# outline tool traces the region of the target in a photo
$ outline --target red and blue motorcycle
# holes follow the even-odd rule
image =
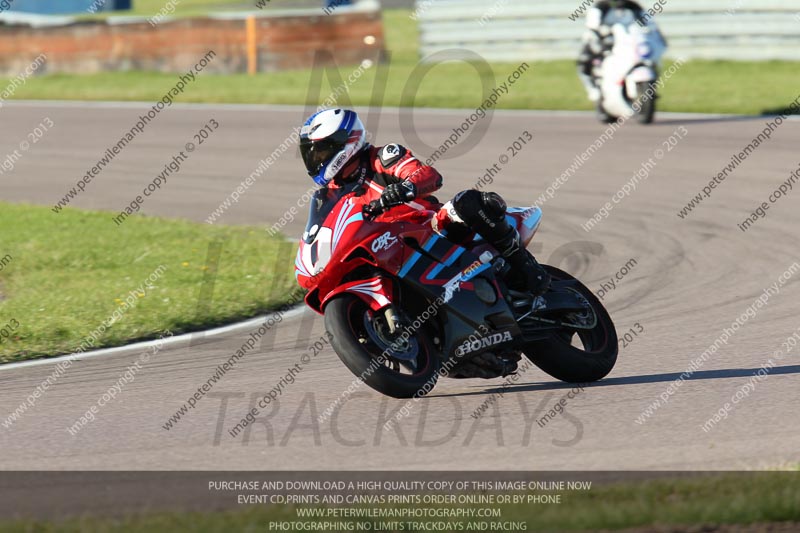
[[[618,355],[617,333],[608,312],[588,288],[566,272],[544,264],[553,279],[549,292],[539,296],[508,289],[503,280],[503,270],[508,268],[500,254],[479,237],[461,244],[448,240],[446,231],[436,232],[431,223],[436,213],[417,204],[383,208],[377,200],[366,205],[359,195],[361,185],[357,182],[342,188],[318,189],[311,202],[310,214],[295,262],[297,281],[309,291],[304,301],[315,311],[323,314],[332,347],[345,365],[371,388],[398,399],[420,396],[430,391],[440,376],[494,378],[514,373],[523,354],[547,374],[566,382],[593,382],[610,373]],[[543,212],[537,207],[508,209],[507,218],[518,230],[526,247],[538,230]]]

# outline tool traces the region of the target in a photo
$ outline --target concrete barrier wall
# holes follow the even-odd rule
[[[104,71],[144,70],[166,72],[184,72],[190,69],[211,49],[217,54],[205,72],[230,73],[247,72],[247,23],[244,15],[232,15],[222,18],[197,18],[166,20],[154,26],[145,19],[104,22],[72,22],[63,25],[38,27],[22,24],[0,27],[0,74],[16,75],[30,65],[42,53],[47,61],[36,73],[92,73]],[[355,64],[367,59],[375,59],[384,47],[384,36],[380,11],[376,9],[342,9],[327,17],[318,10],[288,12],[255,16],[255,28],[258,71],[265,72],[312,67],[318,50],[331,52],[324,56],[339,64]]]
[[[443,50],[462,49],[476,53],[490,61],[516,62],[527,60],[574,59],[578,54],[581,36],[584,31],[584,15],[589,1],[578,0],[417,0],[415,14],[420,22],[420,44],[423,57]],[[668,57],[741,60],[796,60],[800,46],[800,0],[754,0],[745,2],[730,0],[648,0],[640,3],[651,14],[669,42]]]

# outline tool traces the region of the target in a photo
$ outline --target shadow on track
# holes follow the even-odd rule
[[[494,394],[502,391],[506,394],[513,392],[525,392],[554,390],[574,388],[577,384],[558,382],[548,382],[544,383],[525,383],[503,389],[502,387],[494,387],[478,391],[450,394],[436,394],[428,398],[469,396]],[[587,388],[666,382],[677,381],[684,373],[665,373],[662,374],[609,378],[596,382],[580,385]],[[685,378],[685,381],[693,381],[717,379],[745,378],[750,377],[757,373],[761,367],[749,369],[729,369],[697,371]],[[800,365],[792,365],[790,366],[774,367],[768,375],[800,374]]]
[[[665,119],[657,119],[654,125],[669,125],[667,126],[684,125],[706,124],[733,122],[754,121],[762,121],[771,117],[770,115],[738,116],[732,116],[705,117],[697,118],[691,118],[679,119],[675,118]]]

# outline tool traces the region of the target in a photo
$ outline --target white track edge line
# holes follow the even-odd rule
[[[140,342],[117,347],[107,348],[76,354],[69,354],[55,357],[25,361],[0,364],[0,372],[5,371],[36,366],[55,364],[70,359],[77,361],[99,357],[123,354],[141,351],[160,344],[162,347],[175,345],[190,341],[195,336],[202,339],[245,330],[255,327],[265,321],[271,314],[267,314],[240,322],[206,330],[201,330],[172,337]],[[292,308],[283,315],[284,319],[292,318],[301,314],[305,311],[305,306],[301,304]]]

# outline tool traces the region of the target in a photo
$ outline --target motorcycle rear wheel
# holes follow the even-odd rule
[[[369,329],[370,309],[361,299],[351,294],[344,294],[333,299],[326,305],[324,315],[326,329],[331,336],[331,344],[338,356],[348,369],[370,387],[383,394],[396,398],[410,398],[427,394],[434,386],[437,380],[441,361],[436,355],[424,331],[415,331],[407,342],[411,342],[416,349],[415,369],[392,357],[392,347]]]
[[[527,358],[546,373],[559,380],[572,383],[586,383],[600,380],[612,370],[616,362],[618,354],[618,338],[612,319],[598,298],[585,286],[569,274],[549,265],[543,265],[554,280],[575,280],[575,288],[591,305],[598,320],[592,329],[584,330],[563,328],[557,331],[549,338],[530,342],[525,345],[523,351]]]

